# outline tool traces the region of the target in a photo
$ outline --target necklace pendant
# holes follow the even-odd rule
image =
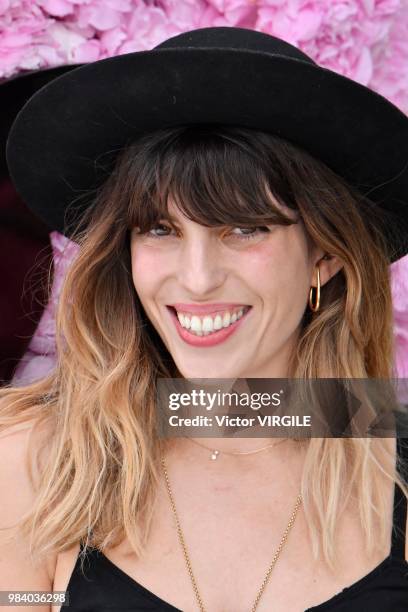
[[[211,459],[214,460],[216,460],[219,454],[219,451],[218,450],[214,450],[211,455]]]

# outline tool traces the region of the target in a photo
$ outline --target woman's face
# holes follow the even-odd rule
[[[303,224],[262,226],[248,230],[240,226],[208,228],[187,219],[170,200],[168,209],[173,221],[163,220],[146,234],[138,234],[135,227],[131,235],[131,254],[133,282],[137,293],[147,315],[165,344],[179,371],[184,378],[286,377],[290,352],[297,341],[299,325],[308,302],[310,285],[316,286],[317,277],[313,265],[325,254],[317,249],[309,255]],[[321,286],[330,277],[329,262],[323,260],[320,265]],[[176,304],[190,330],[182,327],[175,312],[170,306]],[[234,313],[242,311],[242,316],[235,321]]]

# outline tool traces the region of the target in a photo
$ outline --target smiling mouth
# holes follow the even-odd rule
[[[232,315],[230,311],[216,311],[211,315],[196,315],[180,313],[172,306],[168,305],[167,306],[177,324],[186,333],[195,337],[212,336],[216,336],[229,329],[234,328],[239,321],[241,321],[252,308],[252,306],[243,306],[240,308],[235,308]]]

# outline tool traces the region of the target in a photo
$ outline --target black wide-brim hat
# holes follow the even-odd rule
[[[31,96],[41,88],[52,80],[66,73],[83,65],[84,64],[66,64],[57,66],[19,72],[8,78],[0,80],[0,100],[1,104],[0,123],[0,174],[3,176],[8,173],[6,161],[6,144],[9,131],[11,126],[19,111]]]
[[[384,97],[351,79],[319,66],[303,52],[279,38],[249,29],[230,27],[209,27],[186,32],[170,38],[151,50],[130,53],[96,61],[73,70],[47,84],[29,99],[12,125],[7,144],[7,163],[15,187],[30,208],[51,227],[69,236],[72,226],[66,224],[66,209],[76,199],[84,208],[93,201],[86,196],[88,190],[94,190],[106,179],[117,152],[146,132],[172,126],[199,124],[220,124],[237,125],[272,132],[312,154],[390,215],[385,232],[391,263],[408,253],[408,117]]]

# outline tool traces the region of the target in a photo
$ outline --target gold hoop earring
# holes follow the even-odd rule
[[[315,312],[319,310],[320,304],[320,270],[318,264],[317,266],[317,277],[316,298],[316,303],[314,304],[312,303],[313,285],[310,289],[309,298],[309,305],[312,311]]]

